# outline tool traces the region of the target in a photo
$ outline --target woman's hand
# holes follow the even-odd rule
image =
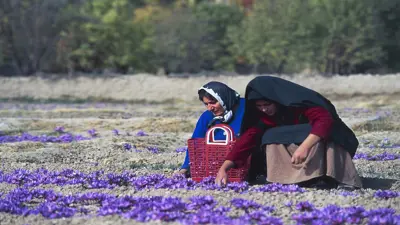
[[[234,162],[229,160],[225,160],[223,164],[220,168],[217,174],[215,181],[216,184],[220,186],[226,186],[226,185],[228,182],[228,177],[227,172],[232,168],[235,166]]]
[[[215,181],[216,184],[220,186],[226,186],[226,185],[228,182],[228,177],[227,173],[224,169],[220,169],[217,174]]]
[[[318,136],[313,134],[309,134],[305,140],[303,142],[296,150],[293,155],[291,161],[294,164],[299,164],[303,163],[306,159],[308,155],[310,149],[322,139]]]
[[[291,161],[294,164],[299,164],[303,163],[306,159],[308,155],[308,149],[299,147],[300,148],[297,148],[292,156]]]

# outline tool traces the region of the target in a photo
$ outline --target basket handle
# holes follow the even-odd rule
[[[228,145],[229,142],[233,141],[233,137],[234,137],[232,129],[230,126],[221,124],[217,124],[209,129],[206,134],[206,144],[209,145]],[[216,129],[221,129],[225,132],[226,136],[226,139],[224,140],[215,140],[215,130],[218,130]]]

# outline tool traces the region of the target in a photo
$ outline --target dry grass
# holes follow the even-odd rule
[[[256,75],[246,76],[228,76],[208,77],[204,76],[184,78],[172,78],[143,74],[124,76],[106,78],[80,77],[72,79],[61,79],[57,80],[45,79],[38,77],[26,77],[0,78],[0,98],[5,99],[28,98],[33,99],[65,99],[65,95],[70,99],[86,99],[124,101],[163,102],[163,101],[170,102],[173,100],[184,101],[191,101],[196,99],[197,89],[205,83],[213,80],[222,81],[243,94],[246,85]],[[381,76],[366,75],[336,76],[328,78],[320,76],[308,76],[300,75],[284,76],[282,77],[315,90],[325,95],[333,95],[352,96],[370,94],[392,94],[400,91],[400,74],[396,74]]]
[[[176,149],[186,145],[200,113],[204,110],[203,106],[196,100],[185,104],[165,104],[161,105],[131,104],[120,113],[131,113],[135,115],[128,119],[121,118],[114,114],[102,114],[116,109],[113,105],[105,109],[92,110],[70,109],[66,110],[60,109],[46,112],[39,118],[31,119],[39,114],[25,110],[21,110],[25,118],[20,118],[14,114],[9,118],[0,117],[0,131],[12,132],[16,133],[26,131],[36,133],[47,133],[53,131],[55,126],[64,126],[67,132],[77,133],[86,131],[93,128],[99,132],[100,136],[92,140],[68,143],[36,143],[32,142],[8,143],[0,145],[1,171],[8,172],[18,169],[27,169],[32,171],[41,168],[45,168],[51,171],[59,171],[65,169],[73,169],[87,173],[100,170],[119,174],[126,170],[138,176],[157,173],[170,176],[183,162],[186,153],[177,153]],[[80,185],[43,185],[38,188],[53,189],[66,195],[78,193],[93,192],[111,193],[120,196],[126,195],[143,196],[172,196],[186,199],[195,196],[210,195],[216,198],[221,205],[227,205],[232,198],[244,198],[276,207],[274,215],[282,218],[285,224],[293,223],[290,217],[294,212],[283,204],[292,200],[294,205],[301,201],[309,201],[317,207],[333,204],[344,206],[352,206],[361,205],[368,209],[372,208],[391,207],[398,211],[400,198],[386,199],[373,198],[374,189],[388,189],[398,192],[400,188],[399,160],[387,161],[375,161],[355,160],[355,165],[359,173],[363,177],[365,188],[355,191],[358,196],[341,196],[337,190],[328,191],[307,189],[305,193],[253,193],[236,194],[232,192],[223,192],[208,190],[175,190],[155,189],[138,191],[130,187],[121,186],[114,189],[89,189]],[[357,132],[360,143],[359,152],[375,155],[388,151],[399,154],[400,148],[387,149],[379,147],[384,142],[389,146],[399,144],[399,104],[393,93],[386,95],[353,95],[352,99],[341,94],[336,96],[335,104],[345,122]],[[49,220],[37,215],[26,217],[2,213],[0,217],[1,224],[55,224],[59,225],[74,224],[113,224],[118,225],[135,223],[136,221],[123,219],[117,216],[99,217],[91,216],[78,216],[69,219]],[[16,185],[0,183],[0,193],[7,193],[15,189]],[[137,130],[143,130],[150,136],[135,136]],[[156,147],[160,153],[154,154],[147,147]],[[127,142],[135,148],[128,150],[123,147]],[[112,129],[120,130],[121,135],[116,136],[112,133]],[[97,205],[90,205],[93,215],[97,209]],[[238,210],[231,210],[232,215],[238,215]],[[187,88],[182,96],[192,91]],[[149,224],[162,224],[158,221],[153,221]],[[375,117],[381,113],[382,117]],[[370,148],[371,144],[377,147]],[[359,106],[363,109],[353,108]],[[100,116],[106,116],[103,120]]]
[[[394,121],[386,118],[382,119],[379,119],[375,120],[365,121],[361,123],[354,125],[351,127],[354,131],[359,132],[364,132],[383,131],[400,131],[400,123]]]
[[[131,128],[143,130],[150,132],[161,132],[159,133],[170,132],[176,133],[179,132],[191,132],[193,131],[195,126],[196,120],[192,119],[169,118],[168,118],[146,118],[141,124],[135,125]]]

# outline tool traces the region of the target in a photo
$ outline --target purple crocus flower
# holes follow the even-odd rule
[[[177,153],[186,152],[188,148],[187,146],[183,146],[185,147],[180,147],[175,150]]]
[[[355,159],[364,159],[370,161],[384,161],[400,159],[400,154],[398,154],[385,152],[380,154],[375,155],[371,155],[364,153],[358,153],[352,158]]]
[[[130,150],[132,149],[132,145],[128,143],[124,143],[123,145],[124,149],[129,151]]]
[[[65,128],[62,126],[58,126],[53,130],[56,132],[60,133],[64,133],[65,132]]]
[[[217,205],[217,201],[211,196],[196,196],[191,198],[190,199],[191,203],[187,205],[187,209],[191,210],[206,209],[212,209]]]
[[[112,130],[113,135],[118,136],[119,136],[120,132],[119,134],[119,130],[115,129]]]
[[[91,129],[87,131],[91,137],[97,137],[98,135],[97,131],[93,128],[94,129]]]
[[[289,201],[283,204],[287,207],[292,207],[293,203],[292,201]]]
[[[137,136],[147,136],[149,135],[145,133],[145,132],[141,130],[137,132],[136,135]]]
[[[147,147],[147,149],[148,150],[153,153],[156,154],[158,154],[160,151],[158,147],[154,146],[151,146]]]
[[[268,184],[255,188],[254,191],[259,192],[305,192],[305,189],[302,188],[297,185],[287,185],[276,183],[271,183],[273,184]]]
[[[313,203],[312,205],[310,202],[306,201],[303,202],[298,202],[300,203],[296,204],[296,209],[302,211],[313,211],[314,209]]]
[[[379,190],[374,193],[374,197],[381,198],[389,199],[390,198],[395,198],[400,197],[400,192],[397,192],[389,190]]]
[[[91,138],[84,137],[80,135],[76,135],[76,136],[69,133],[63,133],[59,136],[49,136],[44,134],[38,136],[32,135],[28,133],[23,133],[19,136],[10,136],[6,135],[4,136],[0,136],[0,143],[11,143],[27,141],[34,142],[42,142],[63,143],[67,143],[75,141],[89,140]]]
[[[343,191],[339,193],[340,195],[345,196],[358,196],[358,194],[351,192],[347,191]]]
[[[69,218],[89,214],[101,216],[120,216],[140,222],[180,222],[184,224],[199,224],[203,223],[218,224],[283,224],[281,219],[270,215],[274,212],[274,207],[257,203],[251,200],[236,198],[231,201],[231,205],[237,209],[243,211],[243,215],[234,217],[229,215],[231,208],[226,206],[222,207],[212,196],[197,196],[190,198],[189,202],[179,197],[114,195],[106,193],[94,192],[79,193],[66,195],[48,189],[30,188],[34,186],[22,186],[0,196],[0,212],[5,213],[25,216],[30,215],[41,215],[46,218]],[[21,185],[34,184],[54,184],[58,185],[75,184],[83,184],[87,187],[98,188],[108,188],[125,185],[140,186],[137,190],[152,187],[187,188],[178,185],[191,180],[184,179],[183,176],[169,178],[159,174],[137,177],[127,172],[121,174],[107,173],[103,171],[97,171],[87,174],[71,169],[60,171],[50,171],[41,169],[31,172],[27,170],[20,169],[6,175],[0,170],[0,182],[12,183]],[[335,205],[329,205],[323,208],[316,208],[309,202],[300,202],[295,206],[301,212],[291,215],[293,222],[300,224],[380,224],[399,224],[400,218],[395,209],[389,208],[380,208],[368,210],[360,206],[342,207]],[[198,185],[192,183],[192,187]]]
[[[247,200],[245,199],[235,198],[231,200],[231,204],[237,208],[245,210],[246,212],[251,209],[259,209],[263,206],[253,201]]]

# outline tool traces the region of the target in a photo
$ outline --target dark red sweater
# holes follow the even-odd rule
[[[260,146],[261,138],[264,132],[265,131],[256,126],[252,126],[243,133],[237,141],[232,151],[227,155],[226,159],[234,162],[236,167],[242,167],[248,158],[251,154],[253,150]],[[294,118],[298,118],[303,115],[307,118],[312,128],[310,133],[318,136],[325,139],[329,136],[330,132],[332,126],[334,121],[330,113],[325,109],[321,107],[314,107],[310,108],[290,108],[294,113]],[[265,124],[270,127],[275,127],[277,125],[273,118],[270,117],[265,114],[260,114],[259,119]],[[297,124],[300,122],[296,119],[293,122],[293,124]]]

